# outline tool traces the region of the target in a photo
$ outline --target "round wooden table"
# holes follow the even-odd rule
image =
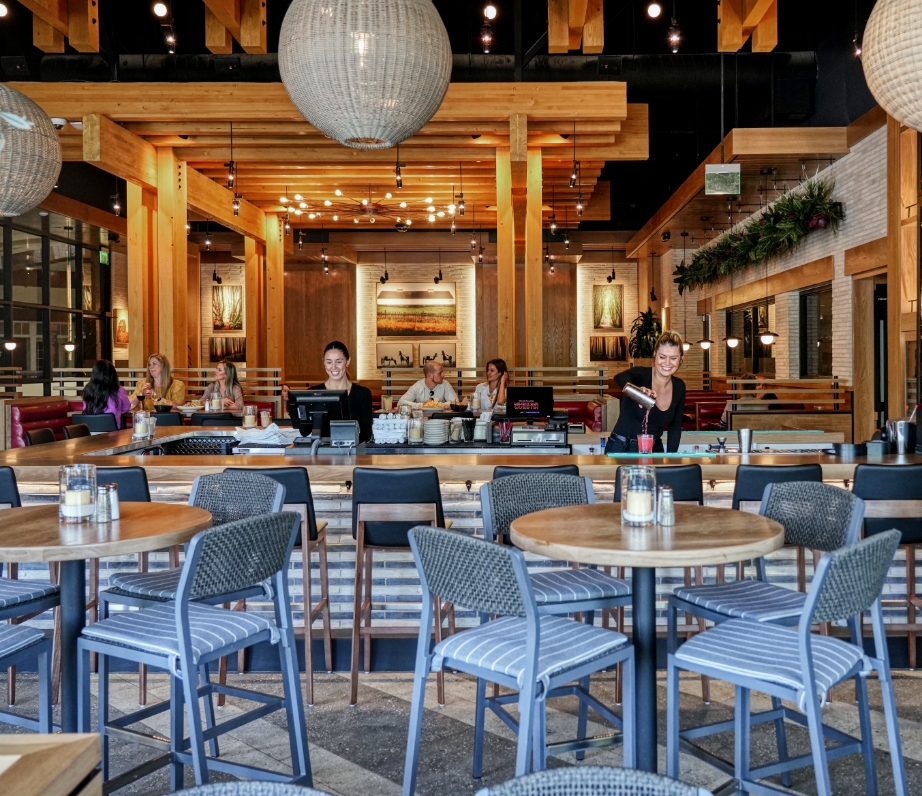
[[[86,561],[90,559],[146,552],[187,542],[198,532],[212,526],[211,513],[201,508],[178,504],[122,502],[120,506],[120,520],[111,523],[59,524],[57,503],[3,510],[3,527],[0,531],[0,562],[61,562],[61,688],[62,732],[77,732],[77,691],[78,675],[77,640],[86,621]]]
[[[730,563],[758,558],[783,546],[785,529],[778,523],[761,516],[731,510],[676,504],[676,524],[672,526],[629,526],[621,524],[621,512],[619,503],[600,503],[550,509],[523,516],[511,522],[511,540],[519,548],[548,558],[600,565],[632,568],[632,638],[635,649],[635,688],[638,768],[656,772],[657,713],[656,708],[656,568],[689,567]]]

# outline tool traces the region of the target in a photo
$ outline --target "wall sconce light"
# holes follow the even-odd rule
[[[14,351],[17,346],[17,342],[13,340],[8,340],[3,343],[5,349],[10,352]]]

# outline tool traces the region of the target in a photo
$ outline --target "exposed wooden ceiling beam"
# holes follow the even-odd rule
[[[99,52],[99,15],[98,0],[21,0],[21,4],[33,13],[33,45],[44,52],[53,53],[64,53],[64,41],[66,36],[71,46],[79,52]]]
[[[718,52],[738,52],[751,36],[753,52],[770,52],[777,46],[778,40],[777,25],[778,13],[777,0],[718,0]]]
[[[68,0],[20,0],[20,4],[31,11],[33,15],[65,36],[69,34],[69,17]]]
[[[69,43],[76,51],[85,53],[99,52],[99,15],[98,0],[68,0],[69,15],[68,38]]]
[[[228,228],[262,243],[266,241],[265,213],[244,199],[240,201],[239,215],[234,217],[232,206],[234,195],[231,191],[219,185],[192,168],[187,168],[187,203],[192,210],[217,221]]]
[[[209,15],[228,31],[234,39],[240,40],[241,33],[240,29],[241,21],[241,0],[204,0],[206,11],[206,23]]]
[[[291,101],[282,83],[73,83],[63,92],[58,83],[16,82],[9,85],[35,100],[48,115],[73,119],[92,113],[101,113],[118,122],[159,122],[180,121],[203,122],[303,122],[303,118]],[[520,113],[547,121],[588,121],[625,120],[628,116],[625,82],[606,81],[594,83],[452,83],[433,121],[466,122],[507,121],[512,113]]]
[[[157,191],[157,155],[155,147],[143,139],[124,129],[106,117],[96,114],[90,114],[83,117],[82,159],[109,173],[153,191]]]

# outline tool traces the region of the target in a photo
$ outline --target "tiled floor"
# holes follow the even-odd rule
[[[307,720],[315,787],[333,794],[356,796],[399,794],[402,779],[412,678],[406,673],[362,675],[358,707],[348,707],[348,678],[340,674],[316,676],[316,705],[308,710]],[[470,776],[474,691],[471,680],[458,676],[446,677],[446,707],[436,706],[433,679],[427,698],[418,793],[445,796],[472,794],[485,785],[500,782],[514,775],[514,736],[496,718],[488,718],[488,738],[483,779],[475,780]],[[283,715],[275,714],[223,737],[222,757],[283,771],[290,765],[290,748]],[[903,746],[911,793],[922,793],[922,674],[901,671],[895,674]],[[712,683],[712,705],[701,703],[699,681],[689,678],[683,682],[683,724],[732,718],[732,691],[721,683]],[[871,692],[880,793],[893,794],[892,773],[878,690],[872,681]],[[831,764],[833,791],[838,796],[866,793],[863,765],[857,756]],[[853,688],[847,685],[838,687],[825,711],[826,721],[842,730],[855,731],[858,721]],[[690,757],[682,756],[682,779],[712,789],[726,780],[720,772]],[[562,739],[572,736],[574,700],[568,698],[554,702],[548,718],[549,733]],[[114,708],[126,712],[136,707],[137,676],[113,676],[112,695]],[[120,791],[127,796],[159,796],[170,791],[165,769]],[[155,753],[151,750],[113,741],[113,774]],[[278,675],[231,675],[234,683],[272,690],[280,688]],[[774,752],[774,734],[767,728],[754,731],[753,744],[756,763],[764,750],[765,760]],[[587,761],[597,764],[620,765],[620,748],[588,752]],[[806,794],[816,793],[811,768],[794,773],[794,792]],[[35,676],[19,675],[20,706],[34,704]],[[806,732],[791,726],[788,736],[792,755],[808,750]],[[167,681],[164,675],[150,675],[149,686],[151,700],[167,698]],[[593,678],[593,692],[608,702],[613,690],[611,674]],[[732,739],[729,734],[717,738],[711,747],[732,758]],[[664,679],[660,680],[660,744],[664,743]],[[218,717],[236,715],[241,705],[231,699]],[[164,717],[146,724],[150,730],[168,731]],[[572,756],[550,761],[551,766],[574,764]],[[754,709],[768,701],[754,696]],[[660,745],[660,770],[664,769],[663,749]],[[5,677],[0,677],[0,685],[5,693]],[[0,732],[13,729],[0,724]],[[188,772],[187,785],[194,784]]]

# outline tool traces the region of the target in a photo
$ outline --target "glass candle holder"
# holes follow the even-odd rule
[[[257,424],[257,407],[252,405],[245,405],[242,418],[243,420],[243,428],[256,428]]]
[[[61,466],[59,473],[59,487],[60,491],[59,508],[59,521],[66,523],[88,523],[93,521],[95,511],[96,489],[96,465],[78,464]]]
[[[272,416],[270,411],[266,410],[262,410],[260,413],[260,423],[261,427],[266,428],[271,424],[272,420]]]
[[[148,439],[151,435],[151,413],[143,410],[135,412],[132,416],[132,439]]]
[[[652,525],[655,520],[655,507],[656,479],[655,468],[649,466],[635,465],[630,465],[622,467],[621,484],[621,512],[622,524],[636,526]]]
[[[408,442],[411,444],[421,444],[423,440],[423,422],[422,418],[412,417],[408,419]]]

